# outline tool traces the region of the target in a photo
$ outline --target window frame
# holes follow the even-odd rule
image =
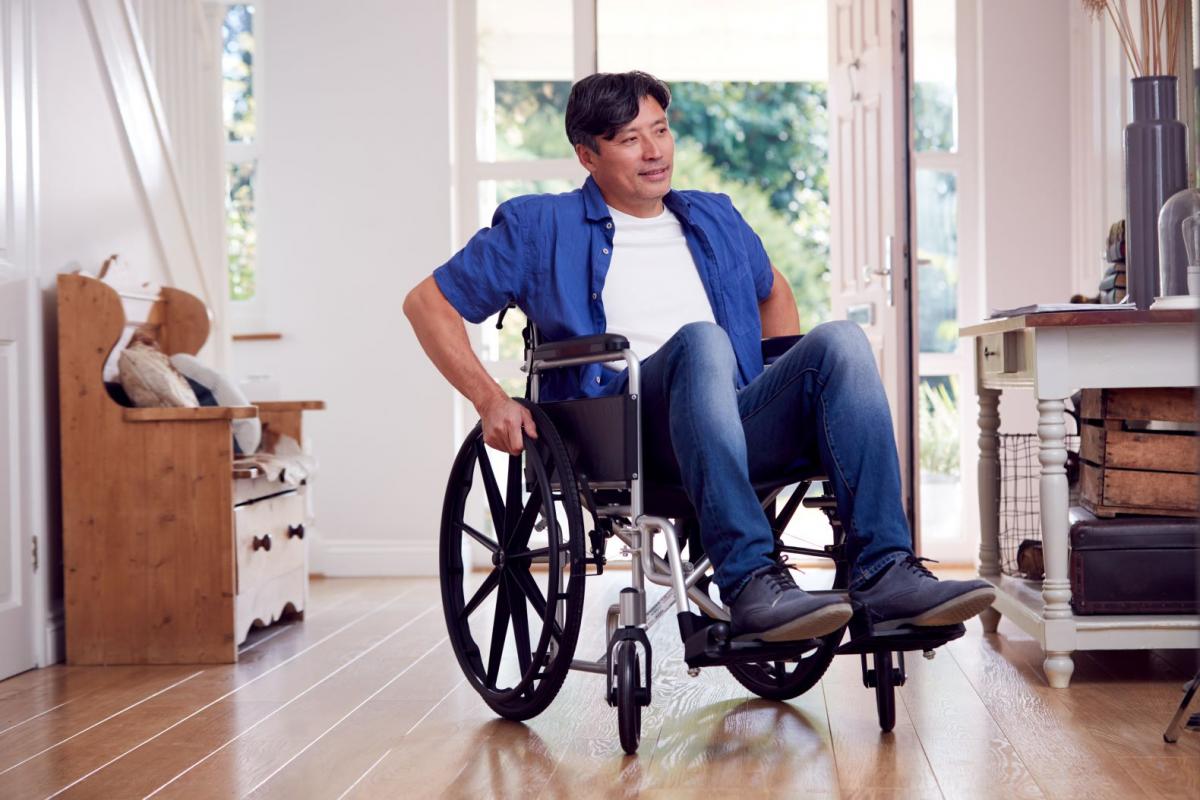
[[[265,63],[263,33],[269,0],[205,0],[206,4],[220,7],[222,27],[229,8],[236,5],[248,5],[254,8],[252,83],[255,106],[255,134],[252,142],[229,142],[222,111],[222,187],[227,186],[230,165],[251,162],[254,166],[253,188],[254,210],[254,224],[257,231],[262,230],[263,184],[264,103]],[[236,300],[231,297],[229,289],[228,230],[226,215],[227,190],[223,189],[222,204],[222,282],[233,334],[266,329],[267,304],[264,299],[265,277],[262,268],[261,237],[256,237],[255,276],[255,295],[249,300]],[[223,51],[219,30],[216,44],[219,66]],[[222,83],[222,107],[224,70],[218,66],[218,74]]]

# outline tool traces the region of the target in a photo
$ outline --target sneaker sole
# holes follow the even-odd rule
[[[911,625],[929,627],[945,626],[960,623],[972,618],[991,607],[996,595],[996,589],[989,587],[974,590],[942,603],[918,615],[903,619],[887,620],[874,626],[877,629],[884,630],[904,625]]]
[[[807,614],[765,631],[744,634],[734,637],[734,641],[751,641],[758,640],[771,642],[784,641],[796,641],[815,638],[834,632],[848,623],[854,612],[848,603],[836,603],[819,608]]]

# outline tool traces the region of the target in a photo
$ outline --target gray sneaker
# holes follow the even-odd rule
[[[787,568],[778,563],[756,571],[750,580],[737,596],[731,607],[731,634],[737,640],[790,641],[814,638],[833,632],[847,623],[852,615],[852,608],[843,595],[810,595],[796,585]]]
[[[895,562],[860,588],[849,593],[852,601],[865,605],[869,612],[872,626],[878,630],[890,630],[904,625],[927,626],[945,626],[965,621],[990,607],[996,595],[994,587],[984,580],[940,581],[914,556],[910,555]]]

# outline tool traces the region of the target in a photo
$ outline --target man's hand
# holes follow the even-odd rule
[[[497,393],[476,408],[481,418],[485,444],[495,449],[514,455],[521,453],[523,449],[522,431],[532,439],[537,439],[536,428],[531,414],[527,408],[506,395]]]

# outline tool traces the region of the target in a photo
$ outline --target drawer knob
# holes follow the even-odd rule
[[[287,532],[288,538],[296,538],[303,539],[305,535],[305,528],[303,524],[297,525],[289,525]]]
[[[995,357],[993,356],[999,355],[1000,350],[993,350],[989,348],[985,347],[983,351],[983,354],[985,358]]]
[[[270,551],[271,547],[271,538],[269,534],[264,534],[262,537],[255,536],[252,541],[252,549],[256,551],[260,549]]]

